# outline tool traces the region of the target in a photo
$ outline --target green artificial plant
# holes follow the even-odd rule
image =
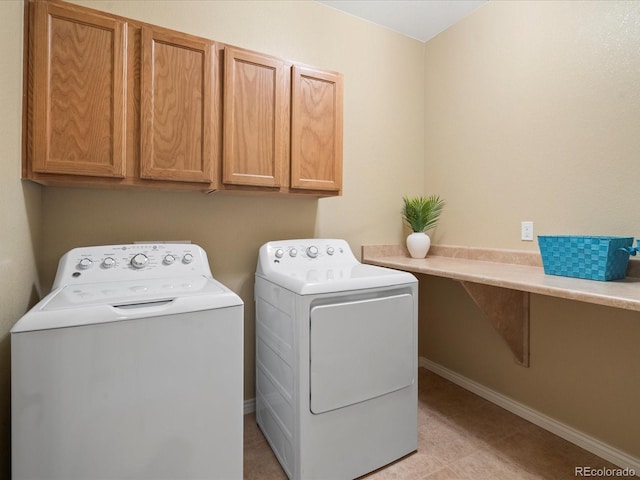
[[[431,196],[403,197],[403,202],[402,215],[405,222],[409,225],[413,232],[424,232],[436,226],[439,217],[444,207],[445,203],[438,195],[432,195]]]

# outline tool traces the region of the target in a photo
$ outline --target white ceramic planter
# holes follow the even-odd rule
[[[426,233],[422,232],[414,232],[409,235],[406,240],[406,244],[410,254],[412,258],[425,258],[430,247],[431,242],[429,237]]]

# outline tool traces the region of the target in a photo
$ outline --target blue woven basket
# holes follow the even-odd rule
[[[625,277],[630,254],[635,254],[636,249],[632,247],[633,237],[595,236],[576,236],[562,235],[560,236],[538,236],[538,240],[545,274],[557,275],[604,281],[620,279]]]

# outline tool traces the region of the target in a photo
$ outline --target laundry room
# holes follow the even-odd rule
[[[227,46],[297,66],[341,75],[340,184],[332,190],[254,186],[236,189],[233,179],[187,180],[188,187],[152,185],[155,179],[115,185],[65,173],[63,183],[41,181],[50,174],[31,171],[22,161],[32,153],[27,134],[28,117],[42,112],[22,112],[33,86],[26,81],[27,14],[23,0],[0,1],[0,97],[4,109],[0,124],[0,215],[2,221],[0,275],[0,478],[11,478],[11,327],[52,288],[60,258],[71,249],[84,246],[132,244],[136,242],[191,242],[205,250],[213,276],[243,300],[243,411],[255,422],[256,376],[256,313],[254,289],[259,250],[267,242],[289,239],[344,239],[359,262],[362,246],[403,246],[410,230],[401,220],[403,196],[437,194],[446,201],[436,228],[428,232],[435,246],[510,251],[539,255],[538,234],[640,236],[637,179],[640,173],[640,87],[640,1],[487,1],[435,37],[421,41],[316,1],[254,0],[74,0],[58,3],[102,12],[105,16],[129,19],[130,29],[141,23],[216,43],[209,53],[214,73],[225,69],[221,53]],[[572,478],[596,467],[640,470],[640,355],[640,309],[532,293],[528,299],[528,365],[522,365],[459,280],[413,271],[418,280],[417,352],[421,382],[426,378],[437,402],[455,388],[491,397],[481,428],[494,433],[466,442],[450,444],[445,453],[437,447],[444,429],[418,431],[429,438],[415,453],[392,465],[395,478]],[[558,451],[580,448],[578,454],[558,462],[571,471],[556,472],[548,450],[531,450],[534,460],[517,460],[512,448],[528,431],[519,422],[512,433],[503,423],[499,440],[488,420],[496,399],[506,399],[517,417],[541,426],[543,433],[566,439]],[[277,478],[286,478],[266,443],[264,452],[244,456],[260,463],[244,467],[245,479],[262,465]],[[457,432],[467,420],[432,411],[418,415],[420,421],[440,420]],[[223,117],[222,78],[211,86],[214,119]],[[221,135],[202,147],[218,163],[224,148]],[[145,64],[132,63],[122,78],[146,78]],[[121,89],[141,105],[146,92],[127,83]],[[521,222],[532,221],[534,241],[521,240]],[[132,123],[107,127],[120,130],[122,147],[134,127]],[[254,445],[263,442],[257,429],[244,434]],[[631,303],[640,298],[640,284],[631,284]],[[282,168],[287,182],[292,178],[290,167]],[[419,385],[420,403],[428,392]],[[290,157],[296,146],[285,142]],[[225,127],[220,119],[210,130]],[[210,171],[222,175],[217,163]],[[507,462],[496,466],[496,456]]]

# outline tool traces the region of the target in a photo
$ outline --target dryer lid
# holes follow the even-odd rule
[[[268,242],[260,248],[256,275],[301,295],[338,292],[416,283],[417,279],[411,273],[361,263],[356,259],[346,241],[339,239],[295,239],[289,240]]]
[[[272,271],[267,275],[257,273],[258,276],[277,284],[295,293],[302,295],[329,293],[348,291],[417,283],[417,279],[411,273],[371,265],[359,263],[350,267],[324,267],[312,268],[300,271]]]

